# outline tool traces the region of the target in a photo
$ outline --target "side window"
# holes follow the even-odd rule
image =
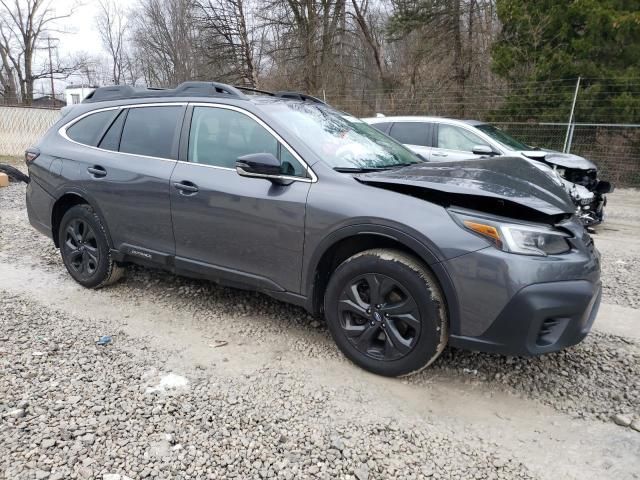
[[[124,122],[126,111],[122,110],[118,116],[113,122],[103,137],[98,146],[102,148],[107,150],[118,151],[119,147],[120,139]]]
[[[142,107],[129,109],[120,142],[120,152],[150,156],[171,159],[175,158],[173,145],[176,139],[176,130],[182,106],[159,106],[157,107]]]
[[[241,156],[254,153],[270,153],[281,160],[281,170],[283,175],[304,176],[305,172],[302,166],[277,139],[256,121],[244,114],[232,110],[210,107],[194,107],[189,138],[188,161],[195,163],[230,168],[235,168],[236,159]]]
[[[77,142],[87,145],[96,146],[103,132],[115,117],[119,110],[115,109],[91,114],[78,121],[66,130],[68,137]]]
[[[437,144],[438,148],[471,152],[474,146],[481,145],[486,145],[486,142],[476,135],[463,128],[439,123]]]
[[[371,123],[370,125],[380,131],[384,133],[388,133],[389,129],[392,124],[391,122],[377,122],[375,123]]]
[[[395,122],[391,128],[390,135],[400,143],[423,146],[430,146],[430,127],[428,124],[421,122]]]

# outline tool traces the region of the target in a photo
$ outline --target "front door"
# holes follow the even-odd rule
[[[237,108],[228,106],[193,106],[187,112],[190,124],[185,162],[178,162],[171,179],[172,216],[176,243],[176,268],[204,275],[268,290],[283,290],[299,292],[304,238],[304,226],[307,194],[311,184],[305,169],[290,150],[274,136],[273,132],[249,113]],[[281,160],[283,174],[296,179],[287,185],[275,184],[266,179],[241,177],[235,170],[235,161],[239,156],[262,152],[272,153]]]

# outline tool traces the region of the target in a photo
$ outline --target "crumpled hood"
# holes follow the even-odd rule
[[[427,162],[396,169],[359,174],[354,178],[368,185],[405,185],[443,193],[500,199],[533,209],[544,214],[554,215],[574,213],[575,208],[565,189],[556,183],[549,175],[532,165],[527,160],[516,157],[496,157],[491,159],[470,160],[454,162]]]
[[[518,152],[527,157],[536,160],[544,161],[549,164],[564,168],[588,170],[591,169],[597,169],[597,166],[591,161],[583,157],[572,154],[565,153],[549,150],[533,150],[531,151],[524,151]]]

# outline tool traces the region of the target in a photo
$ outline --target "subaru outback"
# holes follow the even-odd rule
[[[62,117],[25,156],[31,178],[26,191],[29,220],[36,229],[52,238],[70,275],[84,287],[99,288],[115,282],[129,263],[162,268],[181,275],[208,279],[228,286],[256,290],[325,317],[334,340],[347,357],[360,366],[378,374],[396,376],[418,371],[433,362],[446,346],[517,355],[538,355],[579,343],[589,331],[597,313],[601,291],[599,255],[590,237],[575,215],[572,202],[561,184],[521,157],[440,163],[426,162],[390,137],[357,119],[304,94],[253,91],[211,82],[187,82],[172,90],[140,89],[123,86],[100,88],[82,103],[65,111]]]

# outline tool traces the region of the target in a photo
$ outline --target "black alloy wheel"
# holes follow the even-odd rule
[[[366,370],[386,376],[396,376],[405,375],[419,371],[433,362],[443,351],[448,339],[448,320],[443,294],[435,277],[428,267],[415,257],[402,251],[390,249],[372,249],[355,254],[341,263],[334,271],[329,280],[324,298],[324,311],[329,329],[340,350],[352,361]]]
[[[63,216],[58,229],[58,241],[63,261],[70,275],[79,283],[88,288],[99,288],[116,282],[124,273],[124,267],[117,264],[113,258],[106,231],[101,219],[90,205],[80,204],[70,208]]]
[[[68,223],[64,232],[65,240],[62,246],[64,250],[63,255],[68,257],[70,266],[81,278],[88,279],[96,273],[100,260],[101,255],[98,246],[96,235],[92,227],[84,219],[75,218]]]
[[[415,347],[421,331],[420,313],[416,301],[404,285],[399,281],[379,273],[370,273],[355,277],[345,285],[340,296],[338,307],[340,319],[340,325],[349,341],[359,352],[373,359],[387,361],[399,359],[406,355]]]

